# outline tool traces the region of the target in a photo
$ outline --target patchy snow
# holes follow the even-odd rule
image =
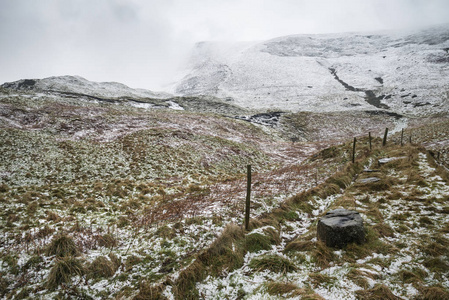
[[[146,109],[150,109],[154,107],[154,104],[148,103],[144,103],[140,102],[130,101],[129,104],[130,105],[134,107]]]
[[[184,108],[177,103],[172,101],[168,101],[169,107],[170,109],[177,110],[184,110]]]

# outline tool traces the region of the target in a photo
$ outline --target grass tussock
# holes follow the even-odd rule
[[[364,289],[367,289],[369,286],[369,282],[367,278],[365,273],[359,270],[354,268],[355,269],[352,269],[348,272],[347,277],[348,278],[354,282],[356,284]]]
[[[99,235],[95,237],[95,238],[97,242],[100,247],[112,248],[116,246],[117,246],[118,242],[116,238],[111,234],[105,234],[103,235]]]
[[[313,273],[309,274],[309,280],[315,288],[321,285],[325,285],[334,283],[337,279],[337,278],[325,274],[317,273]]]
[[[87,270],[88,272],[88,277],[91,278],[108,278],[113,276],[117,269],[116,268],[113,262],[111,261],[107,258],[103,256],[98,256],[95,260],[91,262]]]
[[[382,284],[376,284],[372,289],[355,291],[357,299],[364,300],[364,299],[379,300],[401,300],[401,298],[393,294],[389,288],[386,285]]]
[[[373,226],[373,230],[377,232],[381,237],[394,237],[394,230],[387,224],[382,222]]]
[[[298,287],[294,284],[290,283],[278,282],[269,282],[267,283],[266,284],[267,292],[269,295],[276,296],[286,296],[288,295],[290,297],[295,296],[299,296],[298,290],[299,291]]]
[[[441,286],[434,286],[430,287],[423,287],[420,291],[419,295],[417,295],[415,299],[418,300],[445,300],[449,299],[449,294],[448,290]]]
[[[244,250],[244,240],[245,236],[242,228],[232,223],[227,225],[222,233],[212,244],[208,249],[203,250],[192,264],[182,271],[174,285],[174,289],[175,297],[181,299],[198,299],[199,297],[195,284],[204,278],[207,273],[216,276],[220,274],[222,270],[226,269],[231,271],[239,267],[243,264]]]
[[[258,233],[254,233],[246,236],[245,241],[245,249],[249,252],[257,252],[263,250],[267,250],[271,249],[271,242],[270,238],[262,234]]]
[[[384,255],[397,253],[398,249],[388,243],[382,241],[379,237],[379,233],[370,226],[365,226],[366,233],[365,238],[365,243],[360,245],[355,243],[348,244],[344,249],[345,251],[343,255],[346,261],[354,262],[358,259],[364,258],[374,253],[379,253]]]
[[[437,274],[441,274],[445,273],[449,271],[449,264],[440,258],[437,258],[433,257],[435,258],[430,258],[426,259],[423,263],[423,265],[431,271]]]
[[[428,244],[423,245],[423,252],[428,255],[430,256],[434,256],[434,257],[446,254],[448,253],[448,249],[446,245],[443,245],[435,241]]]
[[[206,267],[200,260],[195,260],[192,264],[181,272],[178,279],[173,287],[173,291],[176,299],[199,299],[199,295],[198,291],[196,287],[196,283],[204,278],[206,273]],[[141,299],[146,299],[145,297]]]
[[[402,271],[398,272],[398,276],[402,282],[407,283],[416,283],[414,284],[420,283],[422,282],[424,278],[427,274],[424,270],[420,269],[415,269],[417,270],[400,270]]]
[[[443,167],[439,165],[437,165],[435,171],[436,172],[432,175],[437,175],[441,177],[444,182],[449,183],[449,172]]]
[[[46,287],[51,290],[55,289],[61,284],[69,284],[71,281],[73,276],[82,276],[85,272],[84,267],[81,261],[73,257],[60,257],[62,258],[57,258],[55,264],[51,269],[46,281]]]
[[[306,251],[311,251],[316,248],[316,243],[309,240],[301,240],[297,239],[287,244],[285,248],[284,249],[284,253],[287,253],[295,251],[301,251],[299,252]]]
[[[139,283],[139,293],[133,298],[136,300],[145,300],[149,299],[154,300],[163,300],[167,299],[163,294],[163,285],[153,285],[151,282],[143,281]]]
[[[323,242],[319,241],[315,243],[316,247],[312,250],[312,260],[321,268],[327,268],[331,262],[335,260],[335,256],[331,248],[327,247]]]
[[[198,259],[208,266],[212,274],[217,274],[224,269],[232,270],[242,265],[243,263],[244,250],[243,246],[244,236],[243,229],[235,224],[229,224],[224,230],[222,234],[216,239],[208,249],[199,254]]]
[[[285,274],[289,272],[294,271],[298,268],[288,259],[279,255],[275,255],[271,254],[272,255],[266,255],[259,257],[253,258],[249,264],[251,268],[257,271],[268,270],[273,272]]]
[[[54,255],[57,257],[75,256],[79,254],[79,251],[72,237],[62,234],[60,235],[55,237],[48,246],[46,250],[46,254],[49,255]]]

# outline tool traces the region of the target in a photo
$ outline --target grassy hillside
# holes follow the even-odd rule
[[[213,114],[205,114],[163,109],[149,110],[110,103],[85,102],[69,98],[31,97],[27,94],[17,94],[2,98],[1,104],[0,157],[0,204],[1,295],[5,297],[54,297],[68,295],[103,298],[107,295],[133,297],[143,280],[158,282],[191,262],[193,254],[210,244],[229,222],[241,222],[243,213],[241,202],[244,198],[246,165],[251,164],[255,175],[255,213],[260,214],[271,209],[287,196],[305,188],[303,184],[311,177],[321,181],[330,170],[320,171],[320,179],[310,170],[314,166],[299,166],[305,158],[322,146],[318,144],[302,145],[283,141],[268,129],[263,129],[246,122]],[[50,250],[53,246],[61,250]]]
[[[394,146],[376,150],[368,155],[359,158],[355,164],[349,164],[343,171],[332,176],[319,186],[288,199],[280,208],[252,221],[253,227],[250,232],[244,232],[237,224],[228,226],[225,231],[210,248],[199,254],[196,262],[183,271],[174,285],[175,294],[178,298],[237,299],[303,299],[445,299],[449,297],[448,285],[449,269],[448,260],[449,194],[449,175],[446,169],[436,164],[434,160],[424,149],[411,146],[403,147]],[[361,245],[351,244],[340,250],[327,247],[316,238],[316,222],[325,212],[335,208],[355,209],[360,212],[365,222],[366,242]],[[377,159],[387,157],[402,157],[379,167]],[[361,183],[361,179],[374,176],[380,178],[378,182],[366,184]],[[365,172],[365,168],[370,168],[376,172]]]
[[[353,115],[359,127],[351,129],[352,121],[339,114],[293,114],[282,120],[278,128],[265,127],[211,113],[139,108],[122,103],[96,102],[68,97],[7,92],[0,99],[0,296],[9,299],[41,298],[126,299],[189,298],[270,299],[305,296],[311,298],[364,298],[377,293],[391,293],[402,298],[425,297],[430,293],[447,296],[447,226],[448,175],[423,148],[409,145],[402,147],[393,144],[399,136],[393,136],[385,149],[378,137],[373,140],[373,151],[369,151],[367,138],[359,137],[355,164],[351,163],[352,143],[340,143],[353,135],[364,136],[374,123],[379,136],[384,127],[396,124],[389,118],[364,113]],[[314,236],[317,219],[326,211],[336,207],[355,208],[363,213],[368,233],[367,245],[351,245],[340,251],[324,247]],[[251,232],[242,230],[246,186],[246,167],[250,163],[253,170]],[[414,130],[415,142],[444,142],[444,137],[431,135],[417,123]],[[374,185],[360,185],[357,179],[373,175],[362,172],[367,167],[379,170],[374,174],[382,180]],[[307,142],[292,143],[288,138],[296,129],[304,132]],[[376,159],[391,156],[407,157],[377,168]],[[446,128],[444,119],[427,122],[439,128]],[[193,99],[183,99],[197,105]]]

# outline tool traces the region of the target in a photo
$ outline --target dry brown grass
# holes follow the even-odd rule
[[[297,270],[296,266],[288,259],[278,255],[272,254],[269,255],[265,255],[253,258],[249,264],[250,267],[256,271],[268,270],[272,272],[280,273],[285,274]]]
[[[285,248],[284,249],[284,253],[287,253],[293,251],[311,251],[316,247],[316,243],[308,240],[303,240],[297,239],[287,244]]]
[[[298,296],[300,295],[299,291],[300,291],[298,287],[294,284],[290,283],[278,282],[269,282],[265,284],[267,289],[268,294],[275,296],[279,296],[288,295],[289,297]]]
[[[46,281],[46,287],[51,290],[57,288],[61,284],[66,284],[71,282],[71,278],[76,275],[80,276],[84,274],[85,270],[83,265],[81,261],[70,256],[66,257],[57,258],[55,264],[51,269]]]
[[[189,266],[181,272],[174,286],[174,292],[177,298],[182,299],[198,299],[199,295],[195,285],[196,282],[202,280],[207,273],[215,276],[221,273],[222,269],[232,270],[243,265],[244,247],[244,232],[241,227],[231,223],[227,225],[221,235],[213,242],[211,246],[198,254],[196,260]]]
[[[394,237],[394,231],[388,224],[381,222],[383,223],[379,223],[373,226],[373,229],[382,237]]]
[[[308,280],[315,288],[323,284],[330,284],[336,281],[337,278],[329,276],[325,274],[317,273],[310,273],[309,276],[309,280]]]
[[[449,293],[447,289],[441,286],[433,286],[431,287],[424,287],[420,289],[419,294],[420,295],[417,295],[415,299],[418,300],[445,300],[449,299]]]
[[[356,291],[356,295],[357,299],[363,300],[367,299],[374,300],[400,300],[401,298],[393,294],[389,288],[386,285],[382,284],[376,284],[372,289],[366,290],[367,289],[363,290]]]
[[[160,284],[158,285],[154,285],[150,282],[146,281],[142,281],[139,285],[139,293],[133,298],[136,300],[163,300],[167,299],[163,294],[164,286]]]
[[[103,256],[98,256],[95,260],[91,262],[87,269],[89,278],[108,278],[112,276],[113,276],[117,269],[116,268],[114,264],[110,260]]]
[[[367,289],[369,286],[369,282],[366,275],[367,275],[366,272],[363,272],[354,268],[355,269],[351,269],[346,276],[356,284],[364,289]]]
[[[328,267],[330,262],[331,262],[335,260],[335,256],[331,248],[327,247],[323,242],[317,240],[315,249],[312,250],[312,256],[313,260],[317,265],[318,267],[323,268],[323,269]]]
[[[72,238],[64,234],[62,234],[53,238],[51,242],[48,246],[46,250],[47,255],[54,255],[58,257],[75,256],[79,254],[79,252],[78,248]]]

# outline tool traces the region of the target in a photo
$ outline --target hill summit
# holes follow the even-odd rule
[[[175,87],[175,92],[182,95],[210,95],[226,99],[232,103],[248,108],[297,111],[338,111],[383,109],[402,114],[425,115],[448,111],[448,105],[449,47],[449,24],[416,31],[326,34],[320,35],[292,35],[259,42],[231,43],[209,42],[198,43],[193,52],[187,74]]]

